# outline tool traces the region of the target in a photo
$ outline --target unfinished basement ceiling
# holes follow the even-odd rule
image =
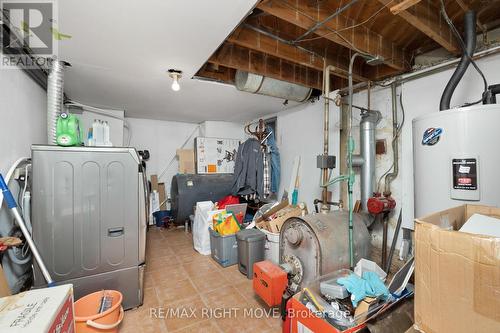
[[[336,67],[331,78],[331,88],[342,88],[347,85],[346,76],[350,55],[360,51],[378,57],[383,63],[374,66],[368,65],[359,57],[354,66],[354,81],[375,81],[411,70],[417,55],[441,48],[448,52],[450,58],[458,56],[462,51],[440,12],[440,0],[260,0],[254,11],[244,20],[208,60],[200,70],[198,75],[230,83],[234,81],[227,73],[242,70],[318,89],[322,87],[322,71],[325,62]],[[477,12],[478,33],[489,31],[500,24],[500,0],[444,0],[446,11],[458,29],[462,31],[463,15],[471,8]]]
[[[59,0],[59,30],[73,37],[59,42],[59,58],[72,64],[65,77],[65,91],[70,98],[83,103],[104,107],[124,109],[126,116],[155,119],[195,122],[210,120],[244,121],[283,109],[283,100],[240,92],[231,86],[199,81],[190,79],[209,57],[255,5],[256,0],[221,0],[215,1],[193,0],[174,1],[154,0],[143,1],[105,0]],[[170,87],[172,81],[165,72],[170,68],[182,69],[181,91],[173,92]]]

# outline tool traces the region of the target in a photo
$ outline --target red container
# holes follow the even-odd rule
[[[288,284],[287,273],[278,266],[270,261],[265,260],[254,264],[253,269],[254,274],[253,281],[253,289],[265,302],[268,306],[272,307],[281,304],[282,296],[287,285]]]

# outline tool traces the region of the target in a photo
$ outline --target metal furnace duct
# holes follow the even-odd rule
[[[63,109],[64,85],[64,72],[65,62],[54,60],[48,76],[47,93],[47,143],[50,145],[56,145],[56,130],[57,120]]]
[[[360,155],[353,156],[353,166],[357,167],[361,167],[360,187],[361,189],[361,206],[363,211],[367,213],[367,202],[369,198],[373,196],[375,185],[375,177],[376,141],[375,137],[376,127],[381,118],[380,112],[376,111],[368,111],[363,114],[360,123]]]
[[[235,85],[238,90],[258,94],[266,95],[292,101],[301,102],[305,101],[310,98],[313,89],[303,86],[259,75],[238,70],[235,76]]]
[[[344,268],[349,268],[350,262],[348,235],[348,211],[335,211],[325,214],[319,214],[290,218],[283,224],[280,234],[280,264],[286,264],[292,271],[292,281],[298,285],[305,285],[322,275]],[[354,228],[355,262],[362,258],[368,257],[371,245],[369,232],[365,224],[369,222],[366,214],[354,214],[353,221]]]

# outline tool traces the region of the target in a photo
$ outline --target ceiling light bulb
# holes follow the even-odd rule
[[[168,72],[171,79],[172,77],[173,81],[171,87],[173,91],[179,91],[180,89],[179,79],[182,77],[182,71],[174,69],[169,69]]]
[[[176,76],[174,76],[173,82],[171,86],[172,90],[174,91],[178,91],[180,90],[180,86],[178,81],[178,77]]]

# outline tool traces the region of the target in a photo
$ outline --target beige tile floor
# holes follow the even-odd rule
[[[208,256],[199,255],[193,248],[191,234],[186,234],[183,229],[158,229],[153,227],[148,231],[147,250],[147,263],[145,277],[145,292],[144,305],[139,308],[126,311],[124,321],[120,327],[120,333],[161,333],[228,332],[265,332],[281,332],[281,321],[278,317],[266,316],[264,311],[269,312],[269,308],[254,294],[251,281],[239,272],[236,265],[226,268],[221,267]]]

